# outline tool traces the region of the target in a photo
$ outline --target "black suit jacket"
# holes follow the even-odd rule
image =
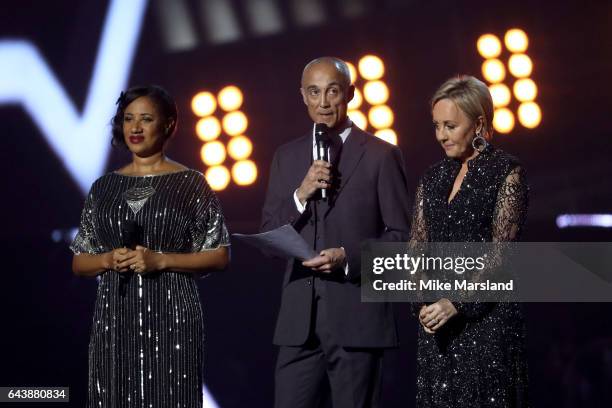
[[[292,224],[300,234],[318,250],[345,247],[349,269],[348,277],[340,270],[320,281],[325,287],[323,299],[333,336],[344,347],[394,347],[398,344],[396,327],[391,305],[387,303],[362,303],[360,290],[361,256],[361,242],[371,239],[386,241],[408,241],[410,209],[402,156],[399,148],[362,131],[354,125],[343,146],[338,170],[340,182],[330,205],[310,201],[305,212],[300,214],[296,207],[293,194],[300,185],[312,162],[312,135],[310,134],[278,147],[271,165],[268,189],[262,215],[262,231],[270,230],[288,223]],[[282,298],[274,339],[276,345],[302,346],[308,339],[312,317],[313,287],[313,272],[296,260],[289,260],[284,278]]]

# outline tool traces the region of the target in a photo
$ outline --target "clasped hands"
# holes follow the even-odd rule
[[[119,248],[110,252],[111,256],[111,268],[121,273],[131,271],[141,274],[163,269],[163,254],[149,250],[148,248],[141,246],[137,246],[135,250],[133,250],[126,248]]]
[[[448,322],[453,317],[458,313],[454,305],[447,298],[443,298],[432,304],[422,306],[419,312],[419,321],[426,333],[430,334],[434,334]]]

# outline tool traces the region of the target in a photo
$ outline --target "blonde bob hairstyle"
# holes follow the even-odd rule
[[[443,99],[448,99],[454,102],[468,118],[475,123],[478,122],[478,118],[482,116],[482,124],[483,128],[481,134],[485,139],[490,140],[493,134],[493,128],[492,123],[494,114],[494,110],[492,98],[488,88],[483,82],[473,76],[463,75],[459,75],[448,80],[441,85],[435,93],[431,100],[431,107],[432,111],[436,103]]]

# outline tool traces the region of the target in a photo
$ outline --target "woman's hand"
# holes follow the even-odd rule
[[[106,262],[107,264],[107,269],[112,269],[120,272],[124,272],[130,269],[125,268],[121,269],[120,266],[121,262],[127,259],[127,255],[130,250],[126,248],[117,248],[105,254],[108,259]]]
[[[137,246],[135,250],[130,250],[123,248],[115,251],[123,250],[127,252],[117,255],[118,262],[115,269],[120,272],[132,271],[136,273],[143,274],[159,270],[164,269],[163,262],[163,254],[152,251],[142,246]]]
[[[433,334],[446,324],[448,321],[458,313],[454,305],[447,299],[444,298],[430,305],[421,307],[419,314],[419,321],[423,327],[426,333]]]

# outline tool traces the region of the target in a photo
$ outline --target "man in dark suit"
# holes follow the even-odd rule
[[[311,61],[303,71],[301,86],[303,100],[314,123],[325,123],[330,129],[330,163],[315,159],[314,129],[303,137],[279,147],[272,161],[268,189],[262,216],[262,230],[266,231],[290,223],[320,255],[303,262],[292,260],[288,263],[283,285],[282,301],[273,342],[280,346],[275,375],[275,407],[280,408],[315,407],[320,401],[325,380],[329,379],[333,408],[377,407],[379,400],[383,349],[396,347],[398,343],[395,322],[390,303],[361,303],[360,283],[361,263],[360,247],[362,242],[369,239],[384,241],[407,241],[409,233],[409,201],[402,158],[399,149],[355,127],[347,116],[347,106],[354,94],[347,65],[339,58],[323,57]],[[326,188],[327,199],[322,199],[321,191]]]

